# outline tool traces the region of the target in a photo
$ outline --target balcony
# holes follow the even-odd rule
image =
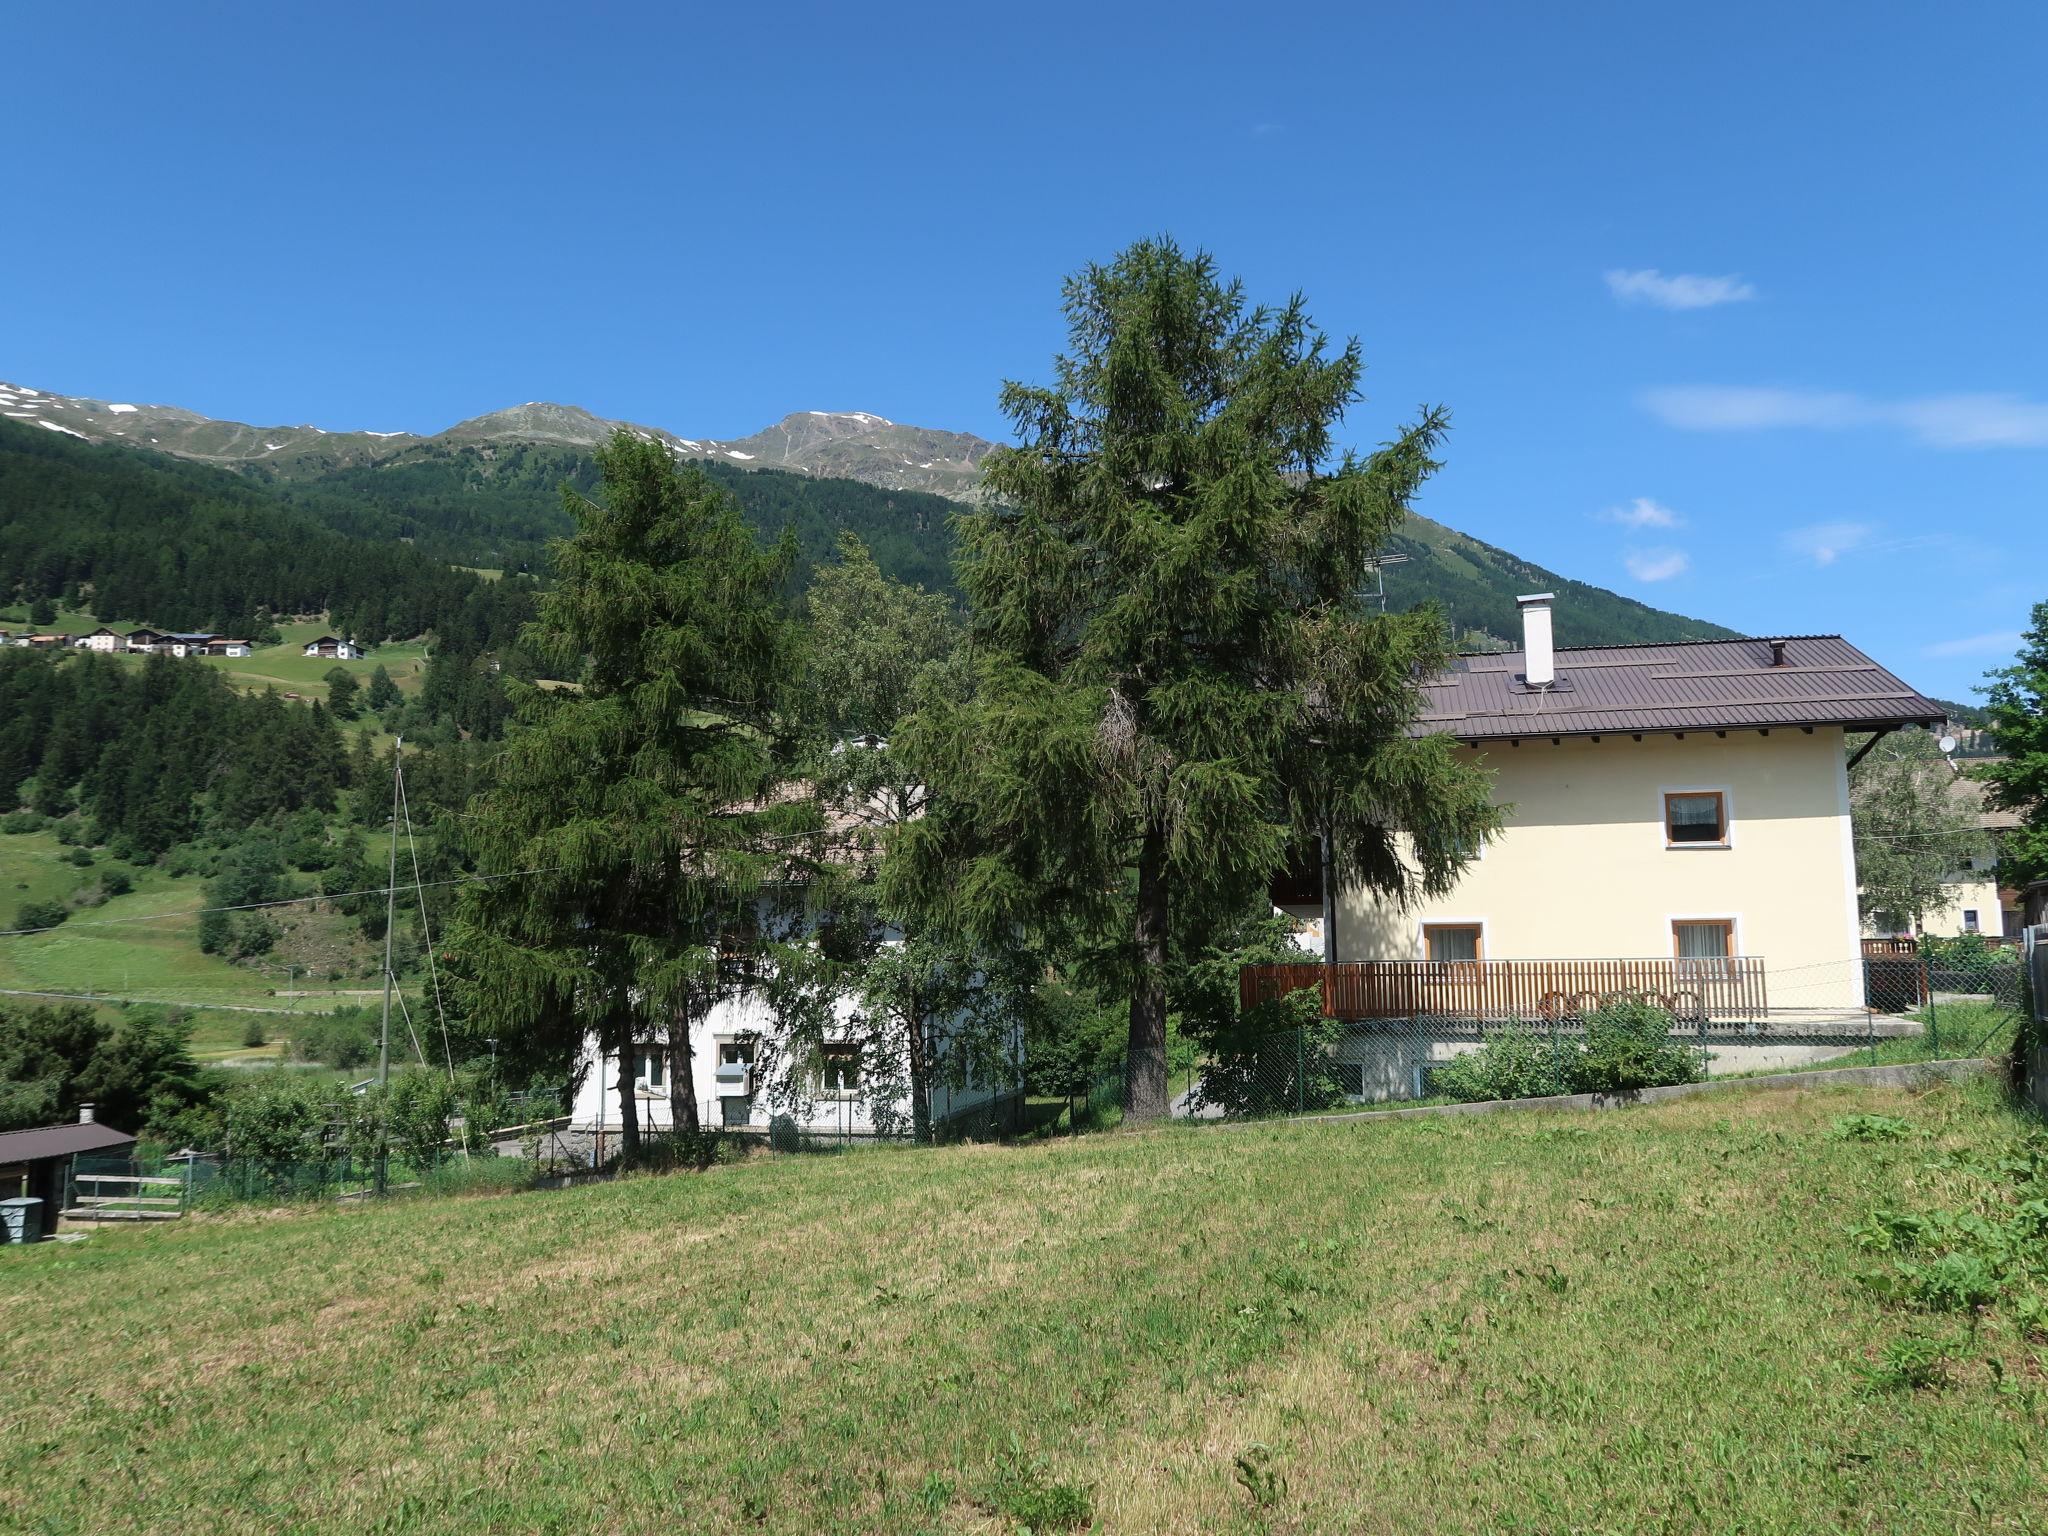
[[[1768,1016],[1765,963],[1761,957],[1475,961],[1376,961],[1325,965],[1313,963],[1247,966],[1240,969],[1240,1004],[1246,1010],[1304,989],[1320,989],[1322,1016],[1345,1021],[1439,1017],[1488,1022],[1551,1020],[1582,1016],[1614,996],[1639,997],[1662,1005],[1684,1022],[1757,1023]]]

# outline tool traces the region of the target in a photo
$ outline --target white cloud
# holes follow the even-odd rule
[[[1599,515],[1602,520],[1616,523],[1624,527],[1637,530],[1649,528],[1673,529],[1684,525],[1685,520],[1681,514],[1650,499],[1639,497],[1627,504],[1610,508]]]
[[[1624,564],[1632,577],[1641,582],[1652,583],[1670,579],[1682,574],[1690,568],[1690,558],[1685,552],[1674,549],[1656,549],[1628,552],[1624,557]]]
[[[2048,446],[2048,405],[2006,393],[1959,393],[1886,401],[1849,392],[1763,387],[1692,385],[1655,388],[1642,395],[1643,408],[1668,425],[1693,431],[1740,431],[1786,428],[1832,430],[1875,427],[1901,431],[1930,447]]]
[[[1831,565],[1842,555],[1868,546],[1875,529],[1869,524],[1841,521],[1811,525],[1787,531],[1783,536],[1785,548],[1809,559],[1817,566]]]
[[[1735,275],[1709,276],[1694,274],[1665,275],[1656,269],[1609,269],[1603,276],[1612,295],[1623,304],[1644,303],[1670,310],[1693,310],[1755,299],[1755,287]]]
[[[1931,658],[1951,658],[1977,656],[2009,656],[2017,652],[2024,637],[2018,631],[2003,631],[1957,638],[1928,645],[1923,648],[1922,655]]]

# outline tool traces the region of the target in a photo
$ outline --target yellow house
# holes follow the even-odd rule
[[[1425,684],[1426,706],[1414,730],[1449,734],[1490,771],[1507,821],[1447,894],[1404,910],[1326,879],[1321,907],[1291,908],[1331,962],[1435,962],[1375,967],[1373,1002],[1329,1005],[1336,1016],[1386,1016],[1410,1004],[1385,1001],[1390,977],[1422,1011],[1517,1013],[1568,1006],[1578,993],[1630,988],[1683,994],[1690,1006],[1715,1017],[1842,1014],[1865,1003],[1844,734],[1942,724],[1945,711],[1837,636],[1576,648],[1552,646],[1550,594],[1521,597],[1525,645],[1518,651],[1464,657]]]

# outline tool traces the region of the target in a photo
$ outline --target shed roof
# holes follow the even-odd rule
[[[1548,690],[1531,690],[1524,680],[1525,655],[1521,650],[1459,657],[1451,668],[1424,681],[1426,705],[1413,729],[1416,734],[1446,733],[1468,741],[1536,736],[1832,725],[1858,730],[1942,723],[1946,712],[1837,635],[1556,649],[1556,683]]]
[[[0,1165],[69,1156],[81,1153],[128,1146],[135,1143],[137,1137],[98,1122],[64,1124],[0,1133]]]

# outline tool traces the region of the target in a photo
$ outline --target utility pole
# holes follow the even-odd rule
[[[378,1083],[381,1088],[387,1085],[389,1072],[389,1036],[393,983],[392,965],[395,910],[395,885],[400,796],[400,755],[402,751],[402,737],[394,739],[394,775],[387,894],[386,931],[383,962],[384,978],[382,1013],[379,1042]]]

